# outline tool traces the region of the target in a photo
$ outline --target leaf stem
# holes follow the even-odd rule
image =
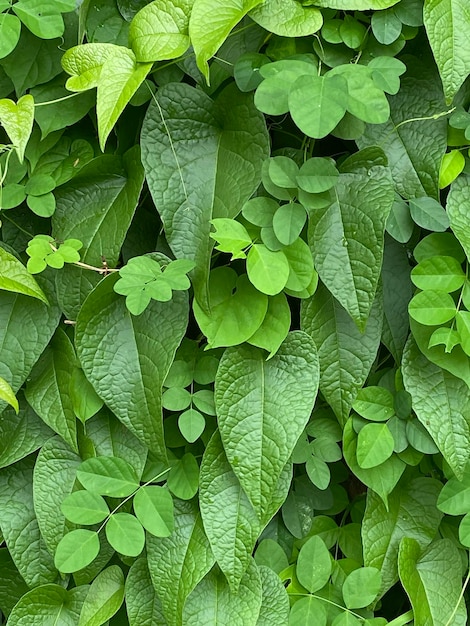
[[[470,569],[469,569],[463,585],[457,602],[449,618],[445,624],[445,626],[449,626],[451,625],[459,607],[464,595],[467,586],[470,580]]]
[[[82,92],[77,92],[70,94],[57,99],[51,101],[37,102],[34,103],[34,107],[46,106],[70,99],[71,98],[78,96]]]

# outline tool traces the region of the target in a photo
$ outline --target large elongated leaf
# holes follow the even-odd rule
[[[264,515],[280,476],[311,413],[318,389],[319,367],[315,345],[309,336],[299,330],[289,334],[274,357],[265,363],[262,351],[253,347],[245,345],[227,350],[222,357],[217,374],[215,394],[219,428],[227,457],[243,489],[248,496],[260,519]]]
[[[259,566],[258,571],[261,579],[262,591],[262,600],[259,617],[256,626],[278,626],[287,622],[290,608],[288,595],[280,578],[271,568],[264,566]]]
[[[54,565],[52,557],[48,551],[40,532],[33,505],[33,472],[34,458],[31,456],[19,462],[0,471],[0,528],[9,551],[18,570],[29,587],[33,587],[56,581],[58,573]]]
[[[0,247],[0,289],[23,294],[34,297],[48,304],[47,298],[32,275],[28,272],[24,266],[16,257]],[[0,206],[1,204],[1,194],[0,196]]]
[[[291,37],[300,37],[310,35],[320,30],[323,23],[323,18],[321,12],[316,8],[305,6],[295,0],[265,0],[250,11],[249,17],[268,31],[272,32],[280,36]]]
[[[447,212],[450,219],[450,225],[452,230],[464,249],[467,257],[470,258],[470,235],[468,227],[468,223],[470,212],[470,192],[469,177],[466,175],[461,175],[452,183],[450,192],[447,198]]]
[[[240,93],[233,85],[224,90],[215,102],[202,92],[184,84],[172,84],[159,89],[157,102],[150,103],[142,129],[142,158],[150,190],[163,222],[168,243],[176,256],[196,261],[193,279],[197,300],[204,309],[208,309],[207,283],[212,242],[209,235],[211,228],[210,219],[219,217],[234,218],[259,184],[262,161],[268,157],[268,140],[264,118],[254,106],[250,95]]]
[[[168,626],[163,614],[161,602],[154,589],[145,557],[141,557],[134,562],[129,571],[125,583],[125,593],[127,612],[129,620],[129,626],[141,626],[145,625],[160,626]]]
[[[449,624],[462,625],[466,624],[466,611],[465,602],[459,597],[462,577],[459,552],[454,543],[449,539],[440,539],[421,551],[419,542],[412,538],[404,537],[400,543],[398,561],[400,579],[410,599],[413,609],[415,624],[433,626]],[[459,607],[452,621],[448,621],[454,613],[455,607]]]
[[[110,276],[99,284],[86,300],[78,317],[76,329],[76,348],[85,374],[100,396],[122,422],[162,460],[167,458],[163,432],[161,396],[163,383],[172,362],[176,350],[186,330],[188,315],[188,301],[186,292],[175,292],[172,300],[168,302],[151,301],[145,312],[138,316],[132,316],[127,309],[124,300],[112,290],[118,276]]]
[[[451,103],[453,98],[470,72],[470,47],[468,37],[470,26],[470,14],[467,0],[425,0],[423,14],[426,31],[439,71],[442,82],[447,103]]]
[[[48,306],[44,303],[29,297],[0,290],[0,376],[9,382],[15,392],[20,388],[49,341],[59,321],[60,313],[58,307],[54,305]],[[53,295],[50,282],[44,280],[39,283],[51,303],[55,301]],[[6,405],[0,402],[0,411]]]
[[[223,626],[256,626],[262,602],[262,589],[260,576],[255,562],[251,560],[250,565],[241,583],[238,594],[233,593],[221,572],[216,568],[201,581],[188,598],[184,609],[183,626],[190,626],[194,624],[211,624]]]
[[[82,168],[79,174],[55,191],[57,207],[53,217],[53,236],[62,241],[69,238],[79,239],[84,245],[81,251],[81,258],[84,262],[101,268],[103,257],[110,268],[116,266],[122,245],[136,208],[144,179],[144,172],[140,160],[140,151],[138,146],[134,146],[121,157],[108,155],[98,157]],[[85,297],[99,280],[98,274],[72,266],[65,266],[56,278],[61,305],[68,316],[75,320]]]
[[[51,584],[46,584],[36,589],[33,589],[23,596],[15,606],[9,618],[9,626],[21,626],[31,622],[32,615],[36,626],[48,626],[52,624],[61,624],[61,626],[77,626],[82,605],[88,590],[87,586],[76,587],[68,591],[59,585]]]
[[[443,156],[447,147],[447,127],[445,118],[432,119],[433,115],[442,113],[446,110],[444,99],[436,71],[430,64],[420,64],[414,59],[407,59],[407,76],[402,78],[399,92],[389,98],[391,112],[389,121],[381,125],[367,124],[365,133],[357,141],[360,147],[380,145],[387,155],[396,191],[406,199],[429,196],[439,200],[439,172]]]
[[[189,35],[195,51],[197,65],[209,83],[209,71],[208,60],[213,56],[223,43],[234,26],[252,9],[263,0],[195,0],[192,9],[189,24]],[[207,20],[210,14],[210,21]]]
[[[183,622],[183,607],[188,596],[214,564],[214,558],[208,540],[204,533],[202,522],[196,503],[192,501],[175,500],[175,529],[169,537],[157,538],[149,535],[147,539],[147,554],[149,570],[155,590],[160,599],[167,622],[173,626],[181,626]]]
[[[54,555],[58,544],[69,528],[68,524],[61,510],[61,505],[63,501],[72,491],[75,481],[77,468],[82,459],[75,453],[70,448],[61,438],[57,436],[49,439],[42,448],[36,460],[33,477],[33,491],[34,507],[42,537],[51,555]]]
[[[64,331],[59,328],[31,373],[31,379],[26,388],[26,397],[29,403],[44,422],[63,438],[73,450],[78,451],[76,436],[76,420],[69,391],[71,378],[75,364],[76,358],[72,344]]]
[[[441,484],[434,479],[419,477],[397,488],[390,496],[388,502],[388,510],[378,495],[369,490],[367,497],[367,503],[362,526],[362,536],[364,555],[364,565],[379,568],[382,573],[382,593],[386,592],[398,579],[398,551],[400,542],[403,537],[408,537],[416,540],[422,548],[426,547],[434,538],[442,517],[436,506]]]
[[[309,243],[312,249],[315,265],[321,279],[328,289],[350,314],[360,330],[364,330],[375,296],[381,269],[383,252],[385,224],[394,199],[392,181],[388,167],[374,166],[366,173],[349,173],[340,175],[336,188],[336,201],[327,208],[314,211],[311,215],[309,229]]]
[[[224,573],[233,592],[236,593],[241,580],[251,560],[251,554],[261,529],[261,524],[252,505],[243,490],[226,457],[220,436],[217,431],[211,439],[204,453],[200,476],[200,507],[205,529],[218,564]]]
[[[419,420],[431,435],[442,454],[458,478],[462,478],[465,467],[470,457],[470,401],[468,393],[468,388],[465,382],[442,369],[427,359],[420,351],[412,337],[407,342],[403,356],[402,369],[405,388],[412,396],[413,408]]]
[[[124,576],[121,568],[117,565],[112,565],[100,573],[93,582],[90,587],[81,610],[78,626],[100,626],[112,617],[119,609],[124,599]]]
[[[386,236],[385,240],[384,257],[381,275],[382,281],[384,308],[384,323],[382,333],[382,340],[391,352],[398,364],[400,362],[404,346],[407,338],[409,327],[408,305],[412,295],[412,286],[410,278],[410,265],[405,247],[401,245],[390,237]]]
[[[25,457],[39,448],[51,437],[53,433],[25,401],[20,401],[20,407],[18,415],[12,408],[8,408],[2,413],[0,421],[0,468],[8,466]]]
[[[375,360],[381,337],[383,315],[380,300],[377,299],[371,311],[364,333],[361,333],[346,311],[322,284],[315,295],[302,303],[301,316],[301,328],[311,336],[317,346],[320,365],[320,390],[342,424],[346,420],[358,391],[363,385]]]

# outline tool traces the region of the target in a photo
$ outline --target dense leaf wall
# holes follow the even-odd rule
[[[470,532],[470,292],[470,167],[470,11],[465,0],[0,0],[0,623],[10,626],[187,626],[385,626],[457,626],[467,623]]]

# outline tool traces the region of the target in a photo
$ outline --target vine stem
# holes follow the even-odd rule
[[[103,522],[100,527],[97,531],[96,531],[98,535],[103,529],[113,514],[117,511],[127,502],[141,489],[149,485],[166,474],[172,468],[167,468],[161,472],[142,485],[141,485],[131,494],[127,497],[112,510],[108,515]]]

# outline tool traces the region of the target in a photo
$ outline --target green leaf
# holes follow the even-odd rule
[[[406,465],[398,456],[394,455],[390,457],[383,463],[375,467],[364,469],[360,467],[357,461],[357,437],[353,427],[353,419],[349,419],[346,423],[344,428],[343,443],[343,452],[345,460],[355,476],[377,494],[382,500],[387,507],[388,505],[388,496],[395,488],[405,469]]]
[[[36,626],[47,626],[48,624],[59,623],[63,626],[75,626],[78,622],[81,608],[88,590],[85,585],[68,590],[57,584],[46,584],[33,589],[20,598],[11,613],[8,621],[13,626],[22,626],[30,622],[33,615]]]
[[[190,42],[188,34],[189,18],[193,4],[190,0],[164,1],[152,2],[141,9],[132,19],[129,31],[129,44],[136,56],[138,62],[153,62],[161,60],[177,58],[183,55],[190,46]]]
[[[207,280],[209,272],[211,218],[234,218],[259,185],[262,162],[268,155],[268,140],[264,116],[255,109],[250,94],[241,94],[233,84],[222,91],[214,102],[202,91],[183,84],[172,84],[159,89],[158,102],[150,103],[142,128],[142,158],[150,191],[162,218],[167,240],[176,257],[194,260],[197,266],[191,277],[199,304],[207,313],[209,309]],[[187,120],[185,134],[180,131],[180,118]],[[236,160],[237,176],[233,176],[234,159]],[[205,33],[207,16],[204,12],[203,19]],[[211,8],[211,20],[216,18]]]
[[[84,488],[98,494],[118,498],[126,497],[132,494],[139,486],[139,482],[133,467],[123,459],[116,457],[93,457],[84,461],[77,470],[77,477]]]
[[[19,404],[17,399],[9,383],[4,379],[0,377],[0,400],[6,402],[13,407],[17,415],[19,412]]]
[[[81,91],[97,86],[97,106],[98,130],[101,150],[104,151],[107,138],[127,104],[144,80],[152,67],[152,63],[138,63],[132,50],[124,47],[111,44],[91,43],[73,47],[68,50],[62,61],[63,68],[73,77],[67,81],[66,87],[73,91]]]
[[[232,253],[232,259],[243,258],[247,258],[243,250],[252,244],[252,239],[244,226],[240,223],[232,219],[222,218],[217,218],[210,221],[216,229],[216,233],[210,233],[210,237],[218,242],[216,249],[224,252]]]
[[[343,597],[347,608],[354,609],[365,607],[372,603],[375,600],[381,589],[381,578],[380,571],[373,567],[362,567],[353,571],[347,576],[342,588]]]
[[[224,42],[235,25],[252,9],[263,0],[195,0],[193,5],[189,22],[189,31],[190,39],[195,51],[197,65],[209,85],[209,70],[208,61],[217,51]],[[207,17],[210,13],[211,19],[211,28],[207,29]]]
[[[44,352],[32,371],[26,390],[26,397],[28,402],[43,421],[62,437],[74,451],[78,452],[77,441],[76,421],[69,392],[70,382],[76,359],[72,343],[63,330],[58,329]]]
[[[308,595],[309,596],[300,598],[292,607],[289,616],[289,626],[304,626],[307,624],[315,624],[315,626],[326,626],[327,622],[327,610],[324,602],[314,596]]]
[[[81,368],[77,367],[73,370],[70,382],[69,392],[72,402],[73,412],[83,424],[99,411],[103,405],[103,401],[99,397],[94,390],[92,386],[85,376]]]
[[[236,593],[251,561],[251,554],[261,529],[261,524],[248,498],[244,492],[226,457],[219,433],[215,432],[205,450],[201,466],[200,485],[200,504],[203,523],[215,557],[219,566],[226,577],[231,590]]]
[[[15,564],[23,579],[30,588],[54,582],[57,577],[57,572],[50,554],[41,535],[33,504],[33,473],[34,457],[30,456],[0,471],[0,526],[4,541]]]
[[[84,529],[77,529],[68,533],[62,538],[57,547],[54,560],[57,569],[63,573],[71,573],[80,570],[88,565],[95,559],[99,552],[100,544],[97,532]]]
[[[273,227],[274,233],[279,241],[284,245],[288,246],[295,242],[299,236],[303,228],[307,218],[306,211],[302,205],[295,203],[290,203],[280,206],[277,210],[273,218]]]
[[[101,522],[109,515],[109,508],[104,498],[96,493],[84,490],[79,490],[68,495],[62,503],[61,508],[62,512],[68,520],[76,524],[85,525],[93,525]]]
[[[306,334],[298,331],[289,334],[274,357],[265,363],[262,353],[255,348],[244,346],[227,350],[221,359],[216,380],[216,403],[220,433],[228,459],[240,483],[261,518],[267,508],[282,471],[288,460],[299,437],[307,422],[315,400],[318,382],[318,364],[315,345]],[[243,388],[243,396],[234,396],[234,390]]]
[[[236,345],[248,340],[260,327],[266,315],[268,307],[268,297],[253,286],[246,275],[238,277],[233,269],[226,267],[219,267],[212,271],[209,278],[209,295],[212,306],[209,314],[205,313],[195,299],[193,303],[193,308],[196,320],[200,328],[206,337],[210,348]]]
[[[341,76],[346,80],[348,97],[346,107],[349,112],[359,119],[372,124],[381,124],[388,120],[390,113],[390,109],[388,101],[382,89],[377,87],[372,77],[372,72],[370,68],[366,66],[357,64],[343,64],[333,68],[328,72],[328,76]],[[360,37],[355,43],[360,45]]]
[[[179,416],[178,421],[178,426],[185,439],[190,443],[194,443],[203,433],[206,425],[206,421],[203,415],[197,410],[190,408]]]
[[[258,569],[261,581],[262,589],[262,601],[256,626],[278,626],[287,622],[289,613],[289,600],[288,595],[282,582],[278,576],[270,568],[260,565]]]
[[[262,592],[260,576],[256,565],[252,559],[250,565],[240,586],[238,594],[232,592],[225,578],[218,569],[215,569],[204,578],[189,596],[184,609],[182,625],[187,626],[194,624],[214,624],[229,623],[235,626],[256,626],[262,602]]]
[[[314,212],[310,217],[309,232],[309,244],[312,250],[316,269],[325,285],[350,314],[360,330],[364,331],[374,299],[381,269],[384,243],[383,235],[387,218],[393,202],[393,188],[388,167],[374,166],[366,173],[350,173],[341,175],[336,185],[336,200],[331,206]]]
[[[460,341],[462,348],[467,355],[470,354],[470,313],[467,311],[458,311],[456,315],[457,326],[457,330],[460,337]]]
[[[34,99],[30,94],[22,96],[16,104],[12,100],[6,99],[0,99],[0,122],[16,150],[20,163],[23,163],[25,148],[32,131],[34,116]]]
[[[176,497],[185,500],[190,500],[197,493],[199,484],[199,466],[194,456],[190,453],[186,453],[183,457],[174,463],[168,475],[167,483],[170,490]]]
[[[140,522],[132,515],[128,513],[113,513],[110,517],[105,527],[106,537],[110,545],[118,552],[124,555],[134,557],[138,556],[143,550],[145,543],[145,532]]]
[[[333,161],[329,159],[318,157],[314,157],[305,161],[301,167],[297,179],[297,183],[300,188],[310,193],[319,193],[327,191],[335,186],[338,179],[339,174]]]
[[[390,119],[382,125],[367,124],[365,133],[356,141],[361,148],[380,145],[387,155],[396,191],[405,199],[429,196],[437,201],[439,197],[439,172],[443,156],[447,149],[447,126],[445,118],[434,119],[433,116],[445,112],[445,104],[437,73],[432,64],[425,64],[410,57],[407,61],[407,72],[401,83],[399,92],[390,98]],[[415,118],[420,118],[410,124],[406,121]]]
[[[466,226],[468,217],[468,207],[470,203],[470,194],[468,188],[468,178],[465,174],[455,180],[452,184],[447,199],[447,211],[450,221],[451,228],[464,250],[468,259],[470,256],[470,237]]]
[[[6,408],[1,414],[0,427],[0,468],[8,466],[25,457],[44,445],[47,440],[51,437],[52,432],[36,414],[26,402],[20,400],[19,413],[10,408]]]
[[[401,33],[402,29],[402,24],[400,20],[396,15],[393,10],[387,10],[385,11],[375,12],[372,17],[371,22],[372,32],[379,43],[386,45],[390,44],[397,40]]]
[[[82,607],[78,626],[100,626],[113,616],[119,609],[124,599],[124,576],[120,566],[113,565],[99,573],[91,585]]]
[[[50,217],[54,214],[56,207],[56,202],[54,194],[51,191],[45,194],[37,196],[27,196],[27,204],[31,211],[37,215],[45,218]],[[51,267],[55,267],[59,268],[63,267],[63,259],[61,265],[56,266],[49,262],[54,255],[48,258],[48,263]],[[60,255],[55,252],[55,257],[59,259]]]
[[[451,539],[440,539],[424,549],[414,538],[404,537],[400,544],[398,560],[400,579],[409,597],[413,610],[415,623],[422,623],[445,624],[449,622],[463,624],[466,620],[466,608],[460,597],[461,581],[462,575],[458,551]]]
[[[170,535],[174,528],[173,501],[169,491],[163,487],[146,485],[140,488],[135,495],[133,501],[134,511],[137,518],[145,529],[153,535],[160,537],[165,537]]]
[[[429,197],[419,197],[411,200],[409,204],[411,216],[418,225],[428,230],[442,232],[446,230],[449,226],[449,218],[440,203]]]
[[[287,338],[291,323],[291,314],[288,302],[285,295],[281,293],[268,299],[268,308],[264,319],[258,330],[246,341],[250,344],[268,350],[270,359],[276,353],[282,343]]]
[[[461,288],[465,281],[466,277],[459,262],[455,258],[448,256],[435,256],[424,260],[412,269],[411,274],[411,279],[416,286],[422,290],[439,290],[451,293]]]
[[[156,538],[151,535],[147,537],[147,553],[148,565],[153,584],[157,594],[160,599],[167,622],[176,626],[182,626],[183,607],[188,596],[191,592],[213,566],[214,560],[207,537],[205,536],[197,504],[193,502],[177,501],[175,503],[175,529],[169,537],[161,538]]]
[[[295,0],[266,0],[250,11],[249,17],[258,24],[268,31],[284,37],[302,37],[310,35],[317,32],[321,28],[323,21],[323,17],[318,9],[308,6],[304,6]]]
[[[465,166],[465,158],[460,150],[452,150],[445,154],[442,161],[439,176],[439,187],[442,189],[448,186],[461,174]]]
[[[372,421],[382,422],[387,420],[394,415],[395,411],[394,406],[394,400],[392,394],[386,388],[373,386],[369,386],[360,390],[357,395],[356,399],[353,403],[352,408],[363,417]]]
[[[61,36],[64,31],[64,22],[60,13],[57,7],[53,1],[31,0],[19,0],[14,6],[13,10],[27,28],[35,35],[43,39],[53,39]]]
[[[309,592],[314,593],[326,585],[332,572],[332,563],[331,556],[323,540],[318,536],[314,536],[309,538],[300,550],[298,557],[296,568],[296,574],[299,581]]]
[[[409,304],[408,310],[411,317],[421,324],[432,326],[442,324],[451,320],[455,317],[457,310],[456,305],[451,295],[444,291],[433,290],[421,291],[413,297]]]
[[[392,95],[397,94],[400,88],[400,76],[406,72],[406,65],[396,58],[387,56],[379,56],[372,59],[368,64],[368,68],[372,70],[372,78],[376,85],[384,91]],[[373,18],[381,14],[374,13]]]
[[[54,554],[59,543],[66,531],[71,528],[61,510],[61,505],[64,500],[73,490],[76,478],[76,470],[81,460],[59,436],[53,436],[44,444],[37,457],[34,469],[33,480],[33,490],[34,508],[41,535],[50,553]]]
[[[105,155],[92,160],[70,181],[56,190],[57,206],[52,222],[54,237],[61,242],[72,238],[83,242],[82,262],[100,267],[104,256],[109,267],[114,267],[119,260],[121,248],[138,202],[144,179],[144,172],[140,160],[140,151],[138,146],[134,146],[122,156]],[[59,301],[67,316],[75,320],[85,297],[99,281],[99,275],[77,267],[66,267],[56,277]],[[80,211],[81,220],[76,219],[76,211]]]
[[[470,72],[470,53],[466,36],[470,23],[470,17],[468,13],[468,8],[464,0],[426,0],[424,4],[424,23],[426,31],[439,71],[443,86],[447,104],[451,103],[455,95]]]
[[[300,238],[290,245],[283,248],[283,252],[289,263],[289,275],[285,290],[300,292],[292,295],[296,295],[303,298],[310,297],[314,293],[318,283],[318,276],[314,268],[312,254],[307,244]]]
[[[470,439],[470,430],[468,422],[468,414],[469,406],[467,396],[467,387],[465,383],[429,361],[419,350],[415,342],[410,338],[405,349],[402,366],[405,389],[412,395],[413,408],[418,418],[436,443],[439,449],[457,477],[462,477],[470,454],[468,443]]]
[[[305,75],[298,78],[292,86],[289,92],[288,99],[289,110],[294,121],[303,133],[313,138],[323,138],[331,132],[343,117],[348,106],[347,83],[342,76],[323,76]],[[314,109],[308,104],[313,101],[317,102]]]
[[[382,586],[381,593],[385,593],[398,579],[398,567],[397,560],[400,541],[405,537],[415,539],[419,544],[423,548],[430,544],[436,534],[442,515],[436,508],[437,498],[442,485],[434,479],[420,477],[411,480],[395,490],[389,497],[388,510],[378,496],[369,490],[367,497],[367,503],[362,526],[362,537],[364,552],[364,565],[380,569],[382,576]]]
[[[14,49],[19,41],[21,29],[21,23],[17,16],[7,13],[0,13],[0,59],[2,59],[9,55]]]
[[[76,348],[85,374],[100,396],[123,423],[154,452],[165,459],[166,453],[163,436],[161,389],[177,348],[186,329],[188,310],[186,293],[176,292],[172,300],[166,303],[151,301],[145,312],[138,317],[132,317],[126,308],[124,301],[112,290],[116,276],[111,276],[100,283],[90,295],[81,309],[76,328]],[[126,345],[124,362],[122,358],[122,347],[124,340]],[[98,342],[101,347],[99,354],[95,351]]]
[[[264,79],[259,86],[256,92],[254,101],[257,108],[267,114],[272,115],[279,115],[287,113],[289,110],[288,96],[293,85],[299,77],[306,75],[316,77],[318,73],[317,65],[308,61],[300,59],[285,59],[264,65],[260,69],[260,73]]]
[[[261,292],[272,296],[280,293],[285,286],[287,282],[289,274],[289,265],[285,256],[282,251],[273,252],[262,244],[256,244],[251,247],[247,257],[247,271],[250,282]]]
[[[332,408],[341,423],[345,422],[358,392],[362,387],[368,375],[376,356],[380,341],[382,327],[383,313],[378,299],[373,306],[364,333],[361,333],[346,311],[328,292],[324,286],[320,286],[315,295],[302,303],[301,316],[301,328],[311,336],[317,345],[320,368],[320,389],[323,395]]]
[[[144,624],[151,624],[155,626],[168,626],[163,615],[161,603],[154,589],[150,575],[146,557],[141,557],[134,561],[127,575],[125,583],[125,594],[127,613],[129,621],[129,626],[141,626]]]
[[[392,435],[386,424],[375,424],[371,423],[364,426],[360,431],[358,435],[356,454],[359,465],[364,469],[378,466],[388,459],[392,455],[394,448],[394,440]]]
[[[17,258],[2,248],[0,248],[0,289],[19,293],[36,298],[48,304],[48,300],[36,281]]]
[[[437,502],[437,506],[439,510],[450,515],[465,515],[468,511],[470,503],[470,474],[467,468],[460,478],[453,476],[444,486],[439,494]]]
[[[7,548],[2,548],[0,551],[0,579],[1,583],[0,602],[0,607],[5,617],[8,617],[15,605],[20,599],[24,595],[30,590],[16,568]]]

